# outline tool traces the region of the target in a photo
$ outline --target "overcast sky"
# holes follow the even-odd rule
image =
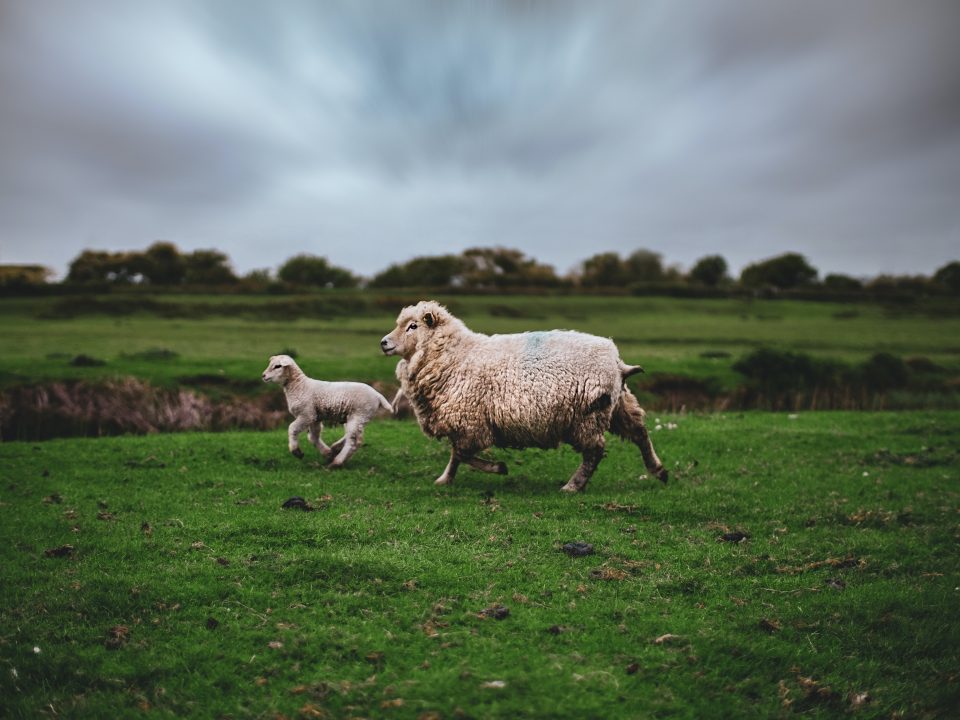
[[[720,0],[495,2],[312,0],[0,0],[0,263],[43,263],[61,273],[81,249],[141,249],[162,238],[186,250],[215,247],[227,253],[238,272],[275,267],[292,255],[312,252],[368,277],[395,261],[495,244],[518,248],[564,273],[594,252],[652,249],[685,269],[704,254],[723,254],[735,272],[747,263],[787,251],[801,252],[824,274],[931,273],[960,254],[960,3],[955,0]]]

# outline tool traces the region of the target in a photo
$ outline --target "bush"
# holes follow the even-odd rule
[[[328,288],[355,288],[359,283],[359,279],[347,270],[330,264],[327,258],[305,254],[300,254],[289,259],[278,269],[278,276],[281,281],[294,285],[313,286]]]

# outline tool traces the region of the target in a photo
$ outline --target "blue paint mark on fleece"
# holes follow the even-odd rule
[[[553,333],[553,331],[533,331],[524,333],[525,341],[523,352],[523,359],[527,362],[538,362],[545,356],[544,345],[546,341]]]

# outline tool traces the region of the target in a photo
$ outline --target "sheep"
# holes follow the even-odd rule
[[[368,385],[356,382],[327,382],[307,377],[294,360],[289,355],[275,355],[270,358],[267,368],[262,375],[263,381],[282,384],[289,411],[296,417],[288,429],[288,449],[297,459],[304,456],[299,447],[299,434],[307,429],[310,441],[329,463],[330,468],[339,468],[351,457],[362,442],[364,427],[380,408],[392,413],[393,407],[382,395]],[[345,436],[328,447],[322,440],[323,421],[345,424]]]
[[[400,311],[396,328],[380,341],[384,355],[401,357],[396,372],[402,391],[410,401],[423,433],[433,438],[448,438],[451,444],[450,462],[435,482],[439,485],[452,483],[461,462],[486,472],[507,474],[507,465],[477,458],[477,454],[492,446],[518,448],[533,447],[554,448],[565,442],[582,454],[582,463],[561,489],[566,492],[582,492],[605,454],[605,431],[610,431],[637,444],[648,472],[665,483],[669,475],[654,451],[644,422],[645,414],[624,380],[643,369],[623,363],[612,340],[573,331],[559,330],[488,336],[469,330],[464,323],[435,301],[423,301]]]

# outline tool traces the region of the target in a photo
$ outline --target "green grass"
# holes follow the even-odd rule
[[[183,307],[184,317],[162,317],[148,313],[49,318],[54,303],[84,302],[83,298],[0,299],[0,334],[5,339],[0,358],[0,385],[55,379],[132,375],[173,386],[183,376],[217,373],[239,381],[256,380],[270,355],[294,347],[308,373],[322,378],[392,381],[394,363],[379,356],[378,340],[391,329],[404,299],[342,292],[313,298],[162,296],[162,302]],[[614,338],[626,360],[641,364],[651,373],[671,373],[710,379],[730,389],[740,377],[730,368],[736,358],[760,346],[810,353],[850,362],[861,361],[880,350],[902,356],[924,356],[956,372],[960,369],[960,315],[954,305],[922,303],[905,307],[789,301],[693,300],[623,297],[450,297],[440,297],[476,331],[492,333],[563,327]],[[148,361],[129,356],[160,347],[180,354],[174,361]],[[81,353],[107,361],[102,367],[72,368],[68,360]],[[123,307],[135,307],[151,297],[136,295],[107,298]],[[306,308],[299,316],[288,320],[279,312],[292,306]],[[322,302],[323,312],[308,310],[313,301]],[[730,357],[706,357],[702,354],[721,352]]]
[[[494,452],[509,463],[510,476],[489,476],[465,468],[450,489],[432,486],[446,459],[445,445],[425,439],[412,422],[376,421],[368,427],[366,444],[341,472],[288,456],[283,433],[188,434],[0,444],[0,716],[11,717],[193,716],[198,717],[738,717],[948,717],[960,703],[960,552],[960,463],[955,449],[960,413],[662,416],[679,427],[654,431],[655,444],[674,475],[667,487],[642,477],[638,451],[615,440],[586,493],[571,498],[557,491],[578,463],[571,451]],[[572,539],[593,543],[596,555],[571,559],[558,549]],[[279,507],[296,494],[320,508],[310,514]],[[483,619],[477,613],[499,603],[510,609],[505,620]],[[728,530],[750,535],[741,543],[717,541]],[[45,550],[72,545],[69,557],[46,557]]]

